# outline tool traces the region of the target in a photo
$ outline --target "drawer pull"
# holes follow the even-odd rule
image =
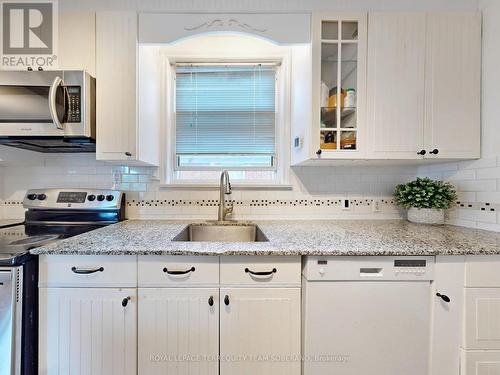
[[[125,307],[127,306],[129,301],[130,301],[131,297],[129,296],[125,298],[122,301],[122,306]]]
[[[228,295],[225,295],[224,300],[224,304],[227,306],[229,306],[230,302],[229,297]]]
[[[169,270],[165,267],[164,269],[163,267],[163,272],[164,272],[171,275],[182,275],[190,273],[195,271],[195,267],[191,267],[190,269],[184,271],[178,270]]]
[[[98,272],[103,272],[105,268],[101,267],[93,269],[80,269],[74,266],[71,269],[72,272],[76,274],[92,274]]]
[[[245,272],[251,274],[251,275],[264,276],[269,276],[277,272],[277,270],[278,269],[274,268],[270,271],[251,271],[250,269],[246,268],[245,267]]]
[[[208,300],[208,303],[210,307],[211,305],[211,308],[214,304],[214,300],[213,296],[210,296]]]
[[[448,296],[440,293],[436,293],[436,296],[441,298],[444,302],[449,303],[451,300]]]

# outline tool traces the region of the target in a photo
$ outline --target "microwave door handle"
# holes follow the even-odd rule
[[[56,103],[57,90],[59,86],[63,83],[63,81],[60,77],[56,76],[53,81],[51,86],[49,90],[49,108],[50,114],[54,124],[55,124],[56,128],[63,130],[63,125],[59,119],[57,114]]]

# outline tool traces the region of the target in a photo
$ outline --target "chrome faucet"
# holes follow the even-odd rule
[[[226,215],[232,213],[233,209],[232,204],[230,207],[226,207],[225,199],[225,195],[231,194],[231,185],[229,179],[229,174],[227,170],[225,170],[221,173],[219,190],[220,192],[219,202],[218,215],[218,222],[226,221]]]

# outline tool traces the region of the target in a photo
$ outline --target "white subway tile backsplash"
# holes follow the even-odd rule
[[[480,180],[458,181],[454,182],[454,183],[459,191],[478,192],[483,192],[496,191],[497,187],[497,181],[494,179],[487,180]]]

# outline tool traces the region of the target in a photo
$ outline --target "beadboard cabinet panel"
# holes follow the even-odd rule
[[[219,292],[217,288],[139,288],[138,334],[138,345],[139,350],[138,359],[138,375],[170,374],[181,375],[218,375],[219,329]]]
[[[119,289],[111,288],[107,289],[81,288],[40,288],[39,293],[40,300],[39,315],[39,374],[106,375],[135,375],[137,360],[137,314],[136,289]],[[122,306],[124,299],[128,298],[126,306]]]
[[[427,41],[426,64],[426,94],[425,147],[429,152],[425,157],[436,158],[480,158],[480,152],[481,51],[481,17],[479,13],[428,13],[427,18]],[[434,150],[438,150],[437,154],[430,153]]]
[[[417,154],[422,148],[423,144],[424,104],[425,48],[426,18],[425,13],[394,13],[370,13],[368,23],[368,61],[367,128],[369,153],[371,158],[380,159],[417,159],[421,157]]]

